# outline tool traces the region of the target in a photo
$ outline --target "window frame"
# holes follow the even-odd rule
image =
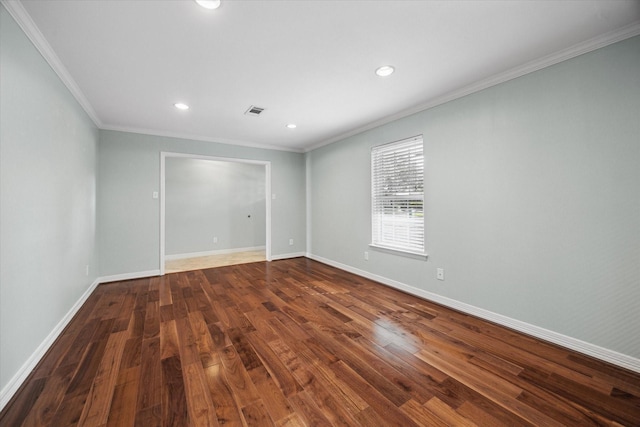
[[[424,171],[425,167],[424,150],[424,141],[422,135],[417,135],[412,137],[371,147],[371,242],[368,246],[387,252],[413,257],[426,258],[424,202]],[[409,186],[420,184],[421,192],[410,191],[406,194],[382,195],[381,181],[386,179],[393,181],[401,173],[406,173],[409,169]],[[383,176],[385,170],[380,170],[383,158],[387,161],[397,154],[408,158],[398,169],[394,166],[386,168],[388,173]],[[418,148],[422,161],[418,174],[422,176],[416,179],[412,166],[411,156]],[[384,219],[384,211],[390,207],[396,212],[406,210],[406,216],[387,215],[386,222]],[[389,239],[384,237],[389,231],[393,234],[399,231],[406,236],[397,240]],[[421,205],[418,212],[413,212],[410,206],[419,200]],[[408,223],[397,227],[393,222]],[[420,223],[418,229],[414,227],[416,222]],[[419,219],[411,218],[415,213]],[[420,241],[420,246],[416,247],[416,241]],[[384,232],[385,222],[388,229]],[[386,203],[387,208],[380,204]]]

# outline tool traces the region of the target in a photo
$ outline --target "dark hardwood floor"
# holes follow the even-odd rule
[[[640,375],[610,365],[420,299],[305,258],[231,266],[100,285],[1,414],[0,425],[5,426],[271,426],[467,426],[640,425]]]

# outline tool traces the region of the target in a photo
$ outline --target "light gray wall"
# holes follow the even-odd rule
[[[98,271],[95,247],[96,153],[98,131],[59,79],[5,9],[0,5],[0,209],[0,389],[4,388],[12,378],[91,285]],[[89,277],[85,275],[85,265],[90,265]]]
[[[265,166],[238,162],[226,162],[178,157],[167,157],[165,163],[165,255],[265,246],[266,241]],[[219,240],[214,243],[214,236]]]
[[[106,276],[159,270],[159,224],[160,208],[159,199],[152,199],[152,192],[160,190],[160,152],[169,152],[264,161],[271,161],[272,193],[277,196],[272,201],[272,256],[304,252],[306,247],[305,236],[306,219],[305,202],[305,165],[304,154],[165,137],[114,131],[101,130],[98,152],[99,165],[98,180],[98,230],[101,276]],[[294,245],[289,245],[289,239],[294,239]]]
[[[627,40],[380,127],[308,153],[310,253],[325,258],[637,358],[640,357],[640,167],[640,36]],[[370,250],[370,146],[424,134],[426,166],[425,189],[427,262]],[[445,281],[436,281],[435,268],[445,268]],[[369,251],[370,261],[364,261],[362,252]]]

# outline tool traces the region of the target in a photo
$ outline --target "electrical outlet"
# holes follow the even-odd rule
[[[215,244],[218,243],[218,237],[214,237],[213,239],[213,243]]]
[[[437,268],[436,273],[437,273],[436,276],[438,280],[444,281],[444,269],[442,268]]]
[[[364,254],[364,260],[368,261],[369,259],[369,255],[367,251],[365,251]]]
[[[88,278],[89,274],[89,265],[86,265],[85,268],[85,274]]]
[[[289,239],[289,245],[293,245],[294,244],[294,240],[293,239]]]

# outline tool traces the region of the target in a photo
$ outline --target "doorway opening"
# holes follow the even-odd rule
[[[160,274],[264,260],[271,261],[271,162],[244,159],[196,155],[180,153],[161,152],[160,185]]]

